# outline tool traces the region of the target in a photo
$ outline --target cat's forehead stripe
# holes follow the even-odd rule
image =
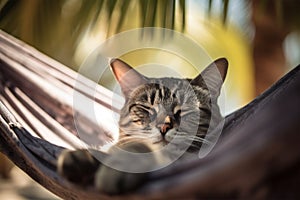
[[[156,96],[154,91],[150,91],[150,93],[148,93],[148,103],[149,101],[151,105],[153,105],[155,100],[155,96]]]

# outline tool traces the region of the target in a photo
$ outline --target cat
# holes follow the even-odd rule
[[[167,78],[149,78],[144,76],[120,59],[113,59],[110,64],[113,73],[120,86],[125,99],[125,103],[120,113],[119,127],[120,129],[120,138],[116,145],[111,148],[108,154],[95,150],[85,150],[81,149],[73,151],[64,151],[60,156],[58,160],[58,172],[67,179],[72,182],[83,185],[91,185],[96,187],[100,192],[104,192],[110,194],[117,194],[129,192],[136,189],[146,181],[149,174],[152,170],[161,168],[171,163],[177,159],[181,160],[188,156],[197,154],[204,143],[208,142],[205,137],[209,128],[214,127],[220,122],[221,116],[217,102],[222,85],[226,77],[228,66],[228,62],[226,58],[219,58],[212,63],[193,79]],[[95,156],[106,162],[102,163],[93,156]],[[124,166],[125,168],[120,170],[119,166]],[[142,155],[137,158],[137,154]]]

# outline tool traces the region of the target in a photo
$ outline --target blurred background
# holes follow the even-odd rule
[[[160,27],[174,30],[182,33],[200,45],[212,59],[223,57],[229,58],[230,66],[228,75],[225,85],[225,107],[222,111],[225,115],[246,104],[265,90],[287,72],[300,63],[300,3],[296,0],[205,0],[199,1],[193,0],[48,0],[0,0],[0,28],[12,35],[31,45],[74,70],[78,70],[90,53],[108,38],[124,31],[144,27]],[[165,63],[165,60],[175,60],[164,52],[154,51],[148,49],[131,52],[121,57],[127,62],[134,66],[140,65],[149,62],[160,62]],[[180,73],[195,76],[197,72],[193,71],[187,72],[188,64],[183,62],[177,67]],[[10,168],[4,157],[0,157],[0,165],[3,176],[7,175]],[[111,89],[112,75],[99,84]],[[211,60],[199,57],[201,64],[200,68],[204,68]],[[0,200],[3,189],[0,184]]]

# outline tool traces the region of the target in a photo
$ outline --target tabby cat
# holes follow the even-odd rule
[[[220,58],[215,61],[206,68],[203,72],[193,79],[165,78],[149,78],[142,75],[126,63],[118,59],[112,60],[111,67],[116,79],[119,83],[125,99],[125,104],[121,110],[119,123],[120,131],[120,138],[116,145],[111,148],[108,155],[96,150],[87,150],[65,151],[60,155],[58,162],[58,172],[70,181],[82,185],[94,185],[99,191],[111,194],[125,193],[138,188],[141,184],[145,182],[149,174],[153,170],[168,165],[178,158],[183,159],[189,155],[194,155],[198,153],[201,146],[208,142],[205,138],[208,130],[217,126],[221,118],[217,102],[221,87],[225,79],[227,73],[228,63],[225,58]],[[101,160],[105,160],[104,164],[94,157],[95,156]],[[125,168],[119,168],[119,166],[125,166]],[[137,154],[142,155],[137,158]],[[129,154],[133,154],[130,158]]]

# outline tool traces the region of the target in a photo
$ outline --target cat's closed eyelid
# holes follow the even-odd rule
[[[135,103],[129,106],[128,110],[130,111],[135,108],[143,109],[144,110],[148,111],[151,107],[151,105],[147,105],[146,103],[140,102],[135,102]]]
[[[148,102],[146,101],[137,101],[131,106],[139,106],[149,109],[153,106]]]
[[[148,111],[151,116],[156,116],[157,115],[157,111],[153,108],[150,108]]]

